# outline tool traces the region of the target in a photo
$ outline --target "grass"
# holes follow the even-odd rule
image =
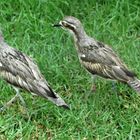
[[[128,66],[140,76],[140,9],[140,0],[118,0],[114,1],[110,0],[103,1],[99,0],[83,0],[82,2],[74,0],[59,0],[55,1],[47,0],[7,0],[0,0],[0,25],[3,31],[6,41],[12,46],[33,57],[37,62],[42,72],[51,85],[65,100],[65,101],[71,105],[71,111],[64,110],[55,106],[51,103],[42,98],[38,97],[32,98],[31,94],[22,93],[28,106],[28,116],[20,104],[20,102],[15,103],[15,104],[0,115],[0,139],[3,140],[29,139],[50,140],[87,140],[96,139],[94,140],[123,139],[136,140],[140,139],[140,97],[131,89],[125,85],[117,82],[117,90],[113,92],[111,83],[112,82],[100,79],[96,82],[97,90],[95,94],[89,91],[92,83],[91,76],[83,69],[79,63],[75,49],[70,36],[64,31],[52,28],[52,23],[55,23],[62,19],[65,15],[72,15],[80,19],[89,35],[112,46],[118,53]],[[0,103],[2,104],[14,96],[14,90],[3,81],[1,80],[0,85],[1,93],[0,97],[1,99]]]

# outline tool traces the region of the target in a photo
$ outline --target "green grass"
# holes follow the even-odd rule
[[[55,140],[89,140],[93,139],[97,140],[116,139],[120,140],[124,139],[135,140],[140,140],[140,97],[131,89],[125,85],[117,82],[117,91],[112,90],[112,85],[110,81],[100,79],[96,82],[97,90],[95,94],[90,91],[92,81],[90,76],[79,63],[77,56],[71,37],[68,33],[60,29],[54,29],[51,25],[58,22],[60,20],[66,15],[72,15],[80,19],[89,35],[112,46],[118,53],[128,66],[140,76],[140,0],[107,0],[104,2],[101,0],[83,0],[82,2],[74,0],[59,0],[55,1],[47,0],[0,0],[0,27],[2,28],[6,41],[12,46],[33,57],[37,62],[42,72],[54,90],[60,94],[71,107],[70,111],[59,108],[42,98],[36,97],[33,99],[31,95],[24,92],[22,93],[27,103],[29,117],[25,112],[19,102],[17,102],[3,113],[0,116],[0,140],[15,140],[24,139]],[[16,94],[13,89],[1,80],[0,85],[1,92],[0,99],[0,103],[3,104]]]

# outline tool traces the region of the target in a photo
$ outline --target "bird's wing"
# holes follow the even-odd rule
[[[125,66],[119,58],[111,48],[106,45],[105,45],[101,43],[93,44],[92,43],[87,46],[85,46],[81,47],[81,51],[79,52],[82,52],[81,59],[88,62],[93,62],[94,64],[94,62],[103,64],[108,65],[113,65],[117,66],[119,65],[124,67]]]
[[[5,80],[13,85],[35,93],[38,94],[44,93],[45,94],[47,93],[50,97],[56,97],[54,93],[44,78],[41,74],[37,66],[33,60],[29,57],[13,48],[9,47],[7,47],[0,50],[1,55],[0,56],[0,74]],[[47,95],[40,95],[43,96],[47,96]],[[43,89],[42,90],[42,91],[39,90]]]
[[[99,74],[101,76],[108,78],[115,79],[113,78],[117,79],[117,78],[122,80],[124,79],[125,81],[128,77],[126,76],[128,76],[132,77],[136,75],[133,72],[129,71],[125,65],[115,53],[111,48],[106,45],[103,44],[99,42],[95,43],[97,44],[89,44],[91,45],[81,47],[80,54],[79,54],[83,64],[91,73],[95,74]]]

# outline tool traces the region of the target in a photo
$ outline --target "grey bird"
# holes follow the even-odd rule
[[[20,94],[19,89],[23,89],[27,91],[45,98],[49,100],[58,106],[63,107],[69,109],[69,107],[61,97],[51,89],[51,88],[41,73],[36,63],[29,57],[23,53],[19,51],[14,48],[10,47],[4,40],[4,39],[1,32],[0,35],[0,77],[6,81],[13,86],[17,93],[16,96],[15,96],[0,109],[1,111],[5,109],[5,108],[9,106],[19,97],[24,104],[24,101],[21,95]]]
[[[78,56],[81,63],[87,70],[89,72],[93,75],[97,75],[102,77],[105,78],[113,80],[117,80],[127,84],[133,88],[133,89],[139,93],[140,93],[140,80],[137,79],[137,75],[133,72],[127,68],[127,67],[112,49],[112,48],[105,44],[94,39],[87,35],[80,21],[76,18],[71,16],[67,16],[57,24],[52,25],[55,27],[62,27],[63,29],[67,29],[73,35],[74,39],[75,46],[78,53]]]

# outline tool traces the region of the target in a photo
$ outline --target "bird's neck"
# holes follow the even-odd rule
[[[73,37],[74,37],[74,41],[77,42],[78,41],[79,43],[79,41],[84,39],[88,36],[87,35],[83,28],[79,29],[81,30],[76,30],[72,31]]]

